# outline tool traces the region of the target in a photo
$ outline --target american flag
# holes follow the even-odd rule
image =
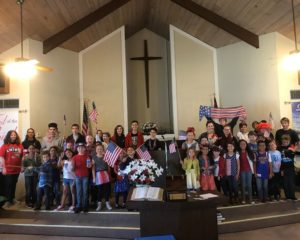
[[[85,103],[84,102],[83,114],[82,129],[82,133],[85,137],[88,133],[88,115]]]
[[[95,102],[93,102],[92,105],[93,109],[89,115],[89,118],[96,123],[97,123],[97,121],[98,111],[97,113]]]
[[[109,166],[114,167],[115,163],[119,157],[123,150],[112,142],[111,141],[108,145],[104,156],[104,160]]]
[[[175,141],[172,141],[170,145],[169,146],[169,150],[170,154],[177,152],[176,151],[176,146]]]
[[[136,149],[137,154],[138,154],[141,159],[150,160],[152,158],[146,147],[143,145],[140,146],[140,147]]]
[[[241,117],[245,119],[247,114],[245,108],[242,106],[235,107],[229,108],[214,108],[207,106],[205,106],[201,105],[199,109],[199,116],[200,122],[204,116],[213,118],[217,119],[224,118],[228,118]]]

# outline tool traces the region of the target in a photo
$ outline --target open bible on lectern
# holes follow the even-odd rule
[[[135,189],[134,187],[130,200],[135,201],[142,201],[146,200],[151,201],[163,201],[163,191],[165,191],[161,188],[155,187],[136,187]]]

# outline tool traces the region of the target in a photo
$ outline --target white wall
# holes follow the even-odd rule
[[[168,88],[169,84],[168,63],[168,48],[169,44],[167,40],[152,32],[146,29],[143,29],[128,39],[126,41],[127,71],[128,99],[128,111],[129,123],[133,120],[138,120],[142,126],[146,122],[153,122],[158,124],[159,129],[170,131],[171,126],[170,121],[171,116],[169,109],[171,106],[169,99],[171,93]],[[162,59],[149,61],[149,108],[147,108],[146,100],[145,77],[144,61],[134,61],[129,58],[144,56],[144,40],[147,40],[148,46],[148,55],[151,56],[162,57]]]
[[[247,119],[248,125],[252,123],[252,121],[265,119],[268,120],[269,113],[271,112],[278,128],[278,121],[280,118],[279,95],[277,68],[276,43],[276,34],[274,33],[264,35],[260,36],[260,48],[257,49],[243,42],[241,42],[220,48],[217,51],[218,60],[219,88],[220,101],[222,107],[230,107],[242,105],[245,106],[248,115]]]
[[[245,106],[248,114],[247,122],[250,124],[255,120],[260,120],[264,119],[268,120],[269,113],[272,112],[276,128],[280,128],[280,118],[285,117],[292,119],[291,106],[288,102],[290,101],[290,90],[296,89],[300,89],[298,82],[297,72],[290,72],[284,69],[282,65],[284,58],[288,56],[290,51],[294,49],[294,42],[278,33],[274,32],[259,37],[260,43],[260,48],[256,49],[245,43],[241,42],[217,49],[218,59],[218,67],[220,94],[220,100],[223,107],[228,107],[240,105]]]
[[[281,117],[287,117],[292,120],[292,114],[290,100],[291,102],[290,95],[290,90],[295,90],[300,89],[300,87],[298,83],[298,75],[296,71],[292,71],[292,72],[287,70],[282,67],[282,63],[285,58],[288,57],[290,51],[293,51],[295,47],[294,42],[289,39],[278,33],[276,33],[277,47],[276,49],[278,62],[278,67],[279,93],[279,101],[280,107]]]
[[[81,108],[82,110],[83,100],[88,100],[88,107],[90,113],[92,101],[94,101],[99,114],[97,127],[104,131],[108,131],[112,133],[114,128],[117,124],[122,124],[126,129],[127,123],[127,100],[125,54],[125,40],[124,27],[122,27],[97,42],[88,48],[80,52],[80,73],[81,95]],[[95,132],[95,124],[91,125],[94,134]]]
[[[178,130],[185,130],[189,127],[195,127],[197,135],[205,131],[205,125],[206,121],[199,122],[199,105],[211,105],[211,97],[215,92],[218,96],[217,84],[216,86],[217,78],[216,70],[217,68],[216,53],[215,49],[176,28],[171,25],[170,32],[171,56],[172,80],[174,123],[175,135],[178,136]]]
[[[26,134],[26,130],[30,125],[30,113],[29,115],[30,108],[29,81],[22,81],[15,79],[10,79],[10,94],[0,94],[0,99],[19,99],[19,110],[23,110],[19,114],[19,123],[18,132],[22,138]],[[19,44],[12,48],[0,54],[0,63],[6,63],[10,61],[14,61],[16,57],[20,57],[21,53],[21,45]],[[24,57],[28,56],[29,45],[29,41],[28,39],[24,41]]]
[[[34,40],[29,40],[29,48],[30,58],[34,58],[39,60],[41,65],[53,68],[53,72],[39,72],[34,78],[30,80],[30,121],[31,127],[35,128],[40,136],[44,136],[48,128],[48,122],[56,122],[61,133],[61,135],[66,135],[70,134],[71,124],[80,122],[80,116],[79,112],[80,108],[79,81],[79,62],[78,60],[79,54],[72,51],[60,48],[56,48],[45,55],[42,52],[42,43]],[[63,116],[66,115],[66,127],[63,126]]]

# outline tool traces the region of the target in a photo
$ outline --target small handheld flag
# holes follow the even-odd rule
[[[169,153],[171,154],[176,152],[176,146],[174,141],[173,140],[169,146]]]
[[[104,160],[110,167],[114,167],[115,163],[119,157],[123,150],[112,142],[109,143],[104,156]]]
[[[136,149],[137,154],[138,154],[141,159],[150,160],[152,158],[146,147],[143,145],[140,146],[140,147]]]

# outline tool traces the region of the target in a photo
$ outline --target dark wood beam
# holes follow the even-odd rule
[[[110,14],[124,5],[130,1],[131,0],[111,0],[110,2],[103,6],[99,8],[95,11],[84,17],[61,31],[50,37],[43,42],[43,53],[45,54],[57,47],[66,41],[70,39],[90,26]]]
[[[211,23],[229,33],[240,39],[253,46],[257,48],[259,48],[259,36],[238,25],[222,17],[208,9],[205,8],[190,0],[170,0],[173,2],[179,5],[185,9],[195,14]]]

